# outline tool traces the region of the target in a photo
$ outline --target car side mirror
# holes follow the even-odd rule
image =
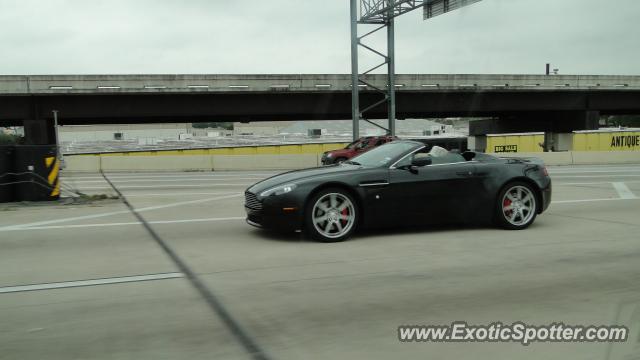
[[[429,157],[419,157],[421,158],[416,158],[412,159],[412,164],[410,165],[417,167],[422,167],[433,164],[432,163],[432,159]]]
[[[421,158],[416,158],[412,159],[412,162],[410,166],[408,166],[408,170],[412,173],[414,174],[418,174],[419,170],[419,168],[432,164],[432,159],[429,157],[423,157]]]

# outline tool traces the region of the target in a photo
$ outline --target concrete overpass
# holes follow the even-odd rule
[[[168,122],[351,119],[350,74],[281,75],[68,75],[0,76],[0,125],[23,125],[35,143],[50,142],[52,110],[60,110],[60,124]],[[597,127],[598,114],[640,114],[640,76],[534,75],[397,75],[397,118],[469,116],[489,116],[500,120],[480,123],[472,129],[472,133],[523,131],[544,131],[563,132]],[[381,95],[372,89],[361,94],[363,107],[380,99]],[[385,104],[364,114],[365,118],[385,118]],[[370,75],[368,80],[375,85],[385,86],[385,75]]]

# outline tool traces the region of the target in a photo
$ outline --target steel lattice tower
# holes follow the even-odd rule
[[[387,106],[388,120],[388,128],[383,128],[390,135],[395,135],[396,102],[395,93],[395,32],[394,19],[399,16],[423,7],[425,20],[457,9],[482,0],[351,0],[350,8],[351,16],[351,46],[352,68],[352,106],[353,136],[355,141],[359,136],[359,120],[365,120],[376,126],[380,126],[366,119],[364,115],[366,112],[384,104]],[[360,47],[383,58],[383,62],[361,73],[359,71],[359,60],[358,51]],[[385,29],[387,33],[387,49],[386,54],[362,43],[363,39]],[[367,81],[364,76],[387,65],[387,80],[385,88],[381,88]],[[381,99],[365,106],[361,110],[359,94],[361,86],[367,87],[382,95]],[[374,25],[374,29],[361,36],[357,35],[359,25]]]

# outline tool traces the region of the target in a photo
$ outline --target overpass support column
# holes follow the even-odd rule
[[[598,111],[589,110],[585,112],[584,118],[586,130],[596,130],[599,128],[600,112]]]
[[[56,131],[53,119],[49,118],[43,117],[41,111],[41,106],[38,99],[32,97],[29,101],[28,105],[30,110],[29,112],[28,119],[23,120],[24,134],[24,140],[26,145],[52,145],[56,144]]]
[[[55,128],[52,120],[44,119],[39,120],[23,120],[25,143],[27,145],[52,145],[56,144],[56,137]]]

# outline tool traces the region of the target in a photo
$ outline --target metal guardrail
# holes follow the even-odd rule
[[[128,156],[150,156],[177,155],[241,155],[264,154],[287,154],[291,155],[300,154],[319,153],[345,147],[349,142],[332,142],[330,143],[306,143],[288,144],[266,145],[234,146],[202,148],[151,149],[135,150],[76,153],[65,153],[65,155],[74,156]]]

